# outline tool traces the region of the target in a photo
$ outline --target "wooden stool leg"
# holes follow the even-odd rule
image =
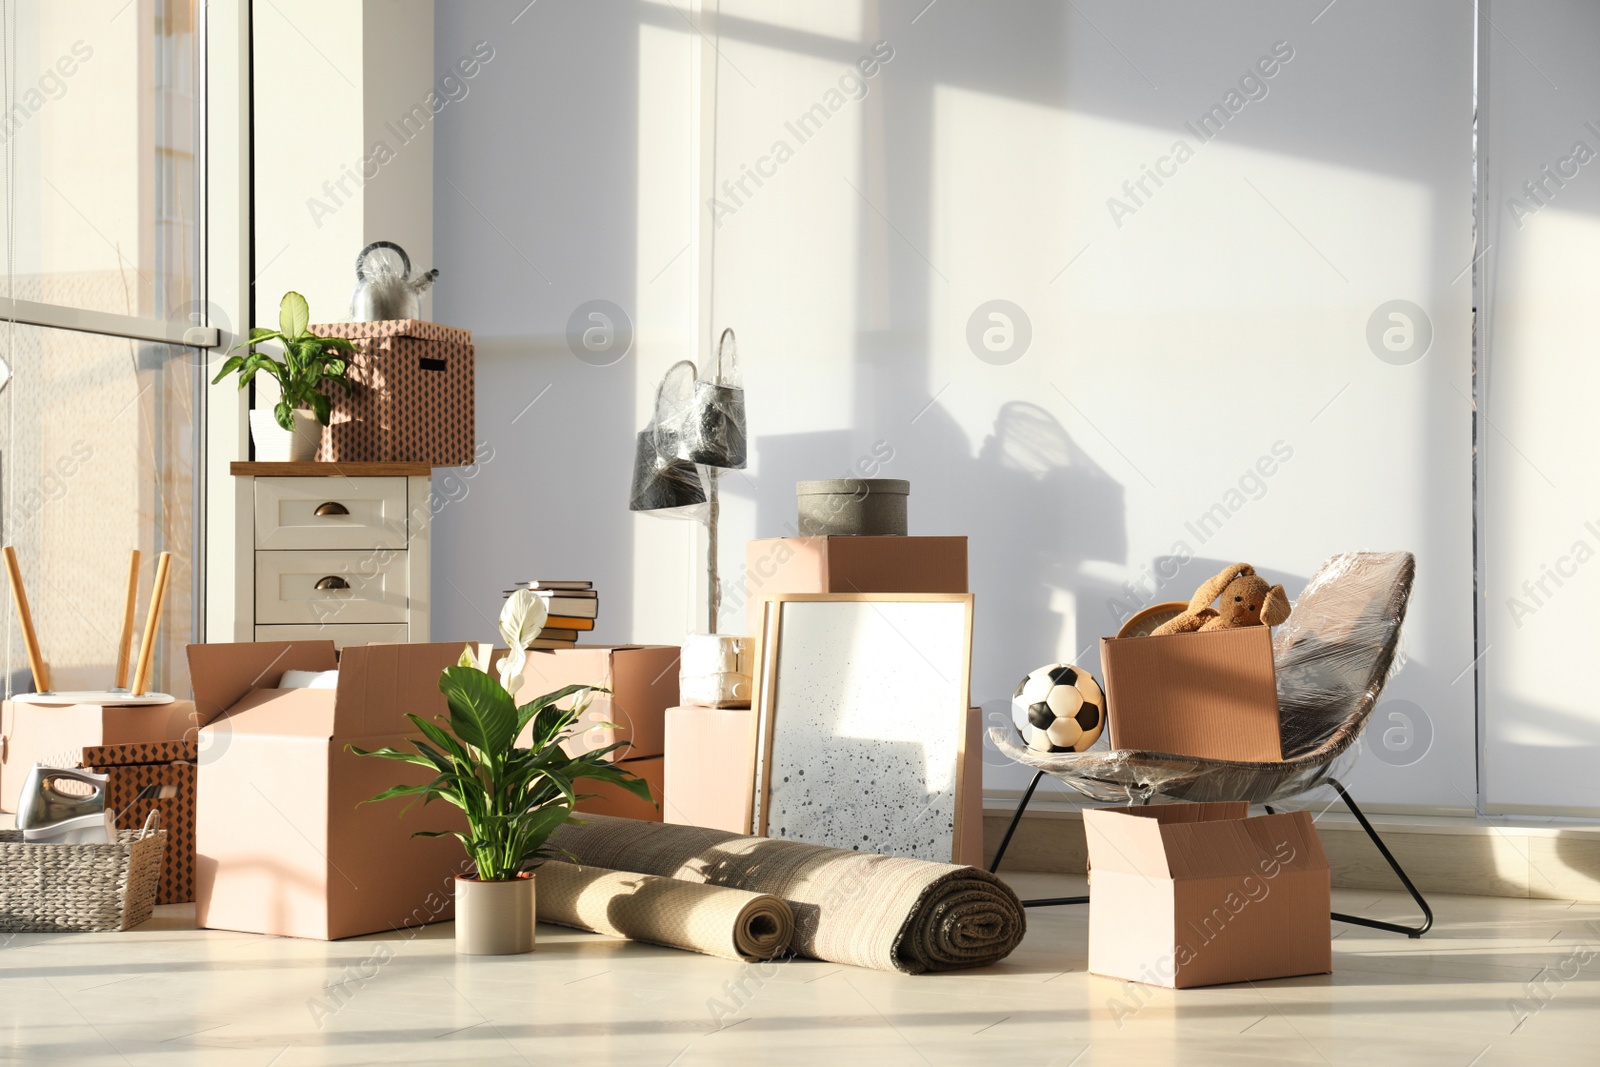
[[[151,668],[170,572],[171,552],[162,552],[159,557],[145,626],[131,692],[135,696],[145,695],[149,684]]]
[[[50,682],[47,666],[42,655],[23,584],[20,568],[14,548],[10,546],[4,546],[3,554],[13,599],[17,610],[36,691],[42,693],[50,692]]]
[[[136,613],[141,555],[139,549],[133,549],[130,554],[125,610],[118,648],[118,656],[113,688],[117,691],[128,690],[133,636]]]

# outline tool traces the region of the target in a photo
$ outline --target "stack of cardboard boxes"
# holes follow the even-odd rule
[[[17,813],[22,785],[34,763],[63,768],[83,767],[108,776],[106,809],[120,814],[119,828],[136,829],[153,807],[160,811],[160,824],[167,832],[164,872],[156,903],[180,903],[194,900],[197,731],[200,724],[194,702],[176,701],[161,705],[107,706],[81,704],[46,706],[7,700],[0,708],[0,812]],[[146,785],[174,785],[176,796],[133,802]]]
[[[784,593],[968,593],[966,537],[888,536],[821,536],[765,539],[748,542],[746,559],[747,628],[753,646],[760,639],[764,595]],[[753,709],[678,706],[667,709],[665,732],[665,821],[745,833],[751,832],[757,733],[757,715]],[[978,862],[982,838],[981,787],[966,790],[962,839],[970,843],[968,862]],[[974,708],[968,722],[965,776],[969,782],[981,782],[980,714]]]

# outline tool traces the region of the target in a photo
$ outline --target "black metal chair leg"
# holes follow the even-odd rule
[[[989,874],[997,873],[1002,859],[1037,787],[1045,775],[1044,771],[1037,771],[1023,795],[1004,834],[989,868]],[[1086,896],[1042,898],[1021,901],[1024,907],[1042,907],[1087,904],[1090,898]]]
[[[1330,915],[1333,920],[1405,935],[1413,939],[1420,938],[1430,930],[1434,919],[1432,910],[1341,782],[1331,777],[1329,781],[1379,852],[1423,913],[1424,920],[1420,926],[1409,926],[1335,912]],[[1267,813],[1273,813],[1271,806],[1266,806]]]

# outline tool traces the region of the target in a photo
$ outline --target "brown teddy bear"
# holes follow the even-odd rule
[[[1291,608],[1282,584],[1269,587],[1249,564],[1239,563],[1229,567],[1202,585],[1191,599],[1188,610],[1151,631],[1151,636],[1220,630],[1259,625],[1276,626],[1289,618]],[[1220,597],[1220,610],[1210,606]]]

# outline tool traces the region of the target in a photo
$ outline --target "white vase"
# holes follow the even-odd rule
[[[308,462],[314,460],[321,441],[323,427],[310,410],[298,409],[292,412],[294,430],[285,430],[277,423],[272,410],[253,410],[249,412],[250,424],[256,459],[260,462]]]
[[[486,881],[457,877],[455,899],[456,948],[459,955],[503,955],[527,953],[535,947],[536,890],[534,873],[525,873],[514,879],[503,881]]]

